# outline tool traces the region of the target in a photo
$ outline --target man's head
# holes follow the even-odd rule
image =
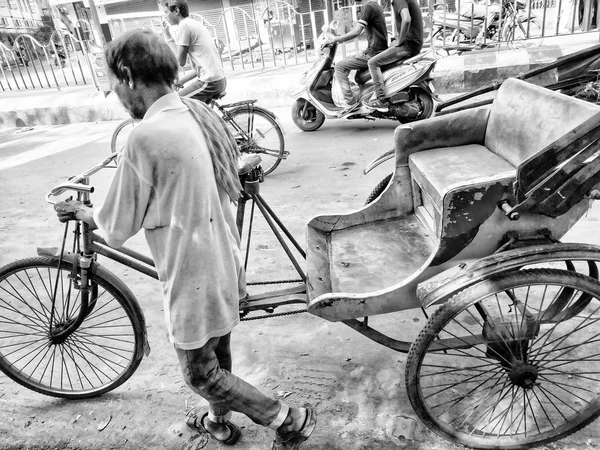
[[[186,0],[158,0],[159,9],[163,12],[165,20],[171,25],[177,25],[180,21],[189,16],[189,7]]]
[[[166,43],[150,30],[134,30],[125,33],[108,44],[105,50],[105,56],[109,70],[109,75],[112,87],[122,103],[134,118],[142,118],[150,105],[148,103],[148,95],[154,92],[163,94],[171,92],[171,88],[178,76],[178,64],[174,54]]]

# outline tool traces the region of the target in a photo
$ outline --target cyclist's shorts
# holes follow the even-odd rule
[[[212,99],[216,97],[221,93],[225,91],[227,83],[226,78],[221,78],[223,79],[208,82],[202,81],[198,79],[185,86],[185,87],[178,92],[179,96],[191,98],[209,103]]]

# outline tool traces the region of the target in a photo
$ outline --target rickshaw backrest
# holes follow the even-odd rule
[[[598,113],[598,106],[583,101],[579,101],[564,95],[529,83],[525,83],[515,79],[508,79],[502,84],[490,113],[486,130],[485,147],[510,163],[516,168],[536,153]]]

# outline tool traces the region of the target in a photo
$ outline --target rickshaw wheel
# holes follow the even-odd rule
[[[516,271],[480,282],[458,293],[432,315],[409,351],[406,370],[406,382],[408,395],[415,412],[428,427],[445,438],[474,448],[497,449],[520,449],[555,441],[582,428],[600,416],[600,374],[598,346],[600,339],[600,283],[588,276],[560,269],[532,269]],[[553,305],[560,299],[560,309]]]
[[[371,203],[380,196],[387,187],[392,179],[393,173],[389,173],[385,178],[381,180],[373,190],[366,200],[365,205],[367,205]]]

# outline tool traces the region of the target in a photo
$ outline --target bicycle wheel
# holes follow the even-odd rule
[[[117,288],[120,283],[111,273],[98,266],[89,276],[93,286],[87,316],[76,330],[61,340],[52,339],[50,335],[66,328],[78,315],[81,306],[80,291],[75,289],[71,277],[72,265],[64,261],[59,270],[57,259],[39,257],[16,261],[0,269],[0,370],[16,382],[39,393],[51,396],[72,399],[80,399],[98,396],[118,387],[134,373],[141,361],[145,339],[144,318],[130,292]],[[55,308],[52,316],[52,296],[56,293]]]
[[[113,134],[111,140],[111,153],[119,152],[123,149],[132,130],[136,122],[132,119],[126,119],[118,125]]]
[[[427,426],[446,438],[474,448],[518,449],[555,441],[584,427],[600,415],[600,374],[598,346],[600,339],[600,284],[590,277],[559,269],[534,269],[517,271],[481,282],[459,293],[434,313],[411,347],[407,361],[406,380],[409,398],[416,412]],[[546,313],[557,299],[563,299],[566,291],[570,299],[561,305],[566,314],[550,315]],[[573,307],[580,311],[572,315]]]
[[[515,18],[511,18],[506,21],[502,28],[502,39],[508,43],[509,47],[514,49],[525,48],[534,48],[539,47],[542,43],[542,27],[540,22],[537,18],[533,17],[531,19],[522,21]]]
[[[435,53],[441,56],[447,56],[455,54],[457,52],[456,48],[459,43],[460,33],[458,30],[449,28],[440,28],[431,36],[430,45]]]
[[[390,173],[378,183],[368,197],[365,203],[365,206],[371,203],[380,196],[387,187],[392,179],[393,173]]]
[[[241,152],[250,153],[255,153],[260,155],[262,161],[261,165],[265,175],[272,173],[279,165],[281,160],[285,158],[285,142],[283,133],[277,122],[270,112],[260,107],[254,106],[250,107],[240,107],[228,112],[229,117],[227,123],[239,146]]]

